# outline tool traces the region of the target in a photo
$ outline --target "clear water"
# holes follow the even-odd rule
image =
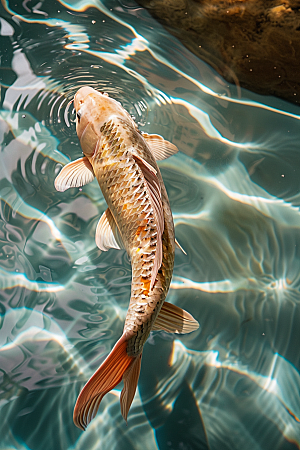
[[[147,12],[129,0],[19,1],[2,0],[0,48],[1,57],[0,166],[1,226],[0,269],[0,450],[162,449],[187,450],[285,450],[300,448],[299,347],[300,336],[299,273],[300,251],[300,151],[299,108],[275,98],[262,97],[229,85],[213,70],[190,53],[149,16]],[[180,153],[160,164],[174,214],[177,238],[188,254],[176,253],[174,276],[168,300],[190,311],[201,323],[200,331],[181,337],[155,331],[145,346],[138,392],[130,412],[127,427],[121,416],[118,389],[106,396],[96,418],[83,433],[72,422],[73,407],[80,389],[110,350],[121,334],[130,294],[131,270],[127,256],[121,251],[100,252],[95,246],[94,235],[97,221],[106,206],[96,182],[82,188],[59,193],[54,190],[54,179],[61,166],[81,155],[74,124],[73,95],[81,85],[92,85],[118,99],[135,118],[141,130],[162,135],[179,147]]]

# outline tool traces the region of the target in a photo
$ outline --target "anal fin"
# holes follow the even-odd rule
[[[199,324],[197,320],[189,313],[177,306],[169,303],[165,301],[154,324],[151,330],[162,330],[171,333],[186,334],[194,331],[199,328]]]

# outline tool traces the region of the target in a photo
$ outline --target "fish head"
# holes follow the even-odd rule
[[[106,93],[102,93],[90,87],[86,86],[79,89],[75,95],[74,100],[74,104],[76,112],[76,129],[78,137],[80,141],[83,153],[88,157],[90,157],[94,155],[96,149],[99,148],[98,142],[101,137],[101,128],[104,123],[112,119],[119,118],[133,121],[132,119],[119,102],[111,98]]]
[[[76,112],[76,129],[78,137],[80,141],[83,152],[88,157],[94,154],[99,137],[95,125],[95,118],[98,114],[99,106],[99,101],[98,96],[103,94],[88,86],[86,86],[79,89],[76,93],[74,99],[74,104]]]

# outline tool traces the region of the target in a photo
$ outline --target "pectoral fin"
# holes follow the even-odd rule
[[[184,334],[192,332],[199,328],[199,323],[194,319],[192,315],[187,312],[179,307],[174,305],[167,302],[164,302],[159,314],[151,330],[162,330],[166,331],[170,333],[175,333]]]
[[[156,160],[163,160],[177,153],[178,152],[178,148],[173,144],[165,140],[162,136],[158,135],[155,134],[151,135],[147,133],[142,133],[143,138],[145,139],[153,155]]]
[[[97,247],[103,251],[107,251],[111,248],[119,249],[124,248],[123,242],[116,223],[112,214],[109,207],[102,215],[97,225],[95,239]]]
[[[79,187],[89,183],[94,179],[95,175],[92,166],[89,161],[87,157],[83,157],[69,163],[65,166],[63,168],[55,180],[55,187],[57,191],[63,192],[67,189],[73,187]]]

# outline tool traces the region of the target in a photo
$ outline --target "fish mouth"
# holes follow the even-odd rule
[[[97,92],[96,90],[88,86],[83,86],[85,87],[81,87],[76,93],[74,97],[74,103],[76,112],[89,94]]]

